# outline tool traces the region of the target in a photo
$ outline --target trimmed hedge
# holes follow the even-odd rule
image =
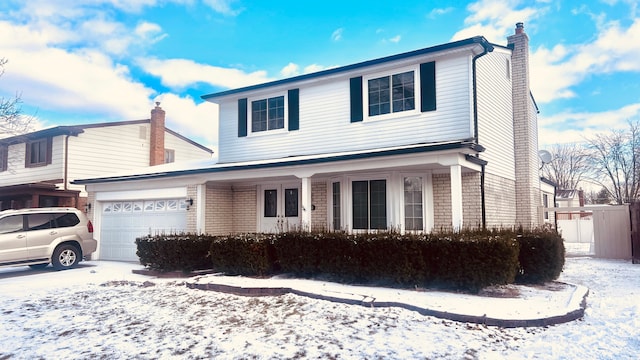
[[[517,238],[520,245],[520,253],[518,258],[520,266],[516,281],[525,284],[539,284],[557,279],[562,271],[565,261],[565,249],[563,240],[560,234],[554,230],[549,228],[543,228],[536,231],[529,231],[520,233]]]
[[[155,236],[147,235],[142,237],[136,238],[137,254],[141,264],[151,269],[164,272],[175,271],[179,271],[188,272],[196,270],[209,269],[211,266],[210,250],[212,238],[210,236],[190,234],[174,234],[170,235],[159,235]]]
[[[217,271],[235,275],[248,275],[252,276],[256,275],[261,276],[272,273],[275,260],[273,248],[273,242],[275,235],[267,234],[241,234],[232,236],[223,236],[213,237],[210,250],[213,269]]]
[[[244,234],[223,236],[185,235],[136,238],[141,264],[162,271],[181,270],[186,271],[208,268],[234,275],[261,276],[278,273],[288,273],[300,277],[327,276],[336,281],[378,283],[407,286],[434,287],[476,292],[487,286],[514,283],[539,283],[557,279],[564,264],[564,247],[562,239],[556,231],[547,228],[530,231],[498,230],[467,230],[460,232],[421,234],[402,234],[391,232],[352,234],[337,232],[290,232],[275,234]]]

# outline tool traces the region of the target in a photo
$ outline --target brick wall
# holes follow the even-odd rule
[[[537,113],[531,98],[529,76],[529,40],[522,23],[518,23],[514,35],[508,37],[508,43],[513,46],[512,59],[512,93],[514,128],[515,168],[516,174],[515,193],[516,211],[515,224],[528,228],[537,225],[539,221],[537,214],[540,203],[537,132]]]
[[[255,186],[247,187],[233,188],[233,220],[233,232],[235,233],[256,232],[257,226],[257,191]]]
[[[206,186],[206,196],[205,223],[207,233],[215,235],[223,235],[233,233],[233,193],[231,187],[222,187]]]
[[[438,231],[441,229],[449,229],[452,227],[451,216],[451,201],[450,174],[433,174],[432,178],[433,186],[434,214],[434,231]]]
[[[149,163],[151,166],[165,163],[164,162],[164,150],[165,122],[165,111],[159,106],[160,102],[156,102],[156,107],[151,110],[150,131],[150,154]]]
[[[327,186],[326,182],[316,182],[312,184],[312,204],[316,207],[312,212],[312,222],[311,226],[313,230],[325,230],[327,227],[327,218],[328,214],[327,203]]]
[[[507,179],[494,175],[486,174],[485,179],[485,198],[486,224],[487,228],[502,227],[510,227],[516,224],[516,198],[515,181]]]
[[[193,205],[188,205],[190,210],[187,210],[186,219],[186,231],[190,233],[197,233],[200,229],[197,228],[197,210],[196,212],[197,206],[197,185],[188,185],[187,188],[187,194],[186,199],[193,199]]]

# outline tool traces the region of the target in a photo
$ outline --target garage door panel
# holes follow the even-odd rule
[[[133,202],[111,202],[103,204],[103,208],[100,247],[100,259],[107,260],[130,261],[137,261],[135,238],[150,234],[175,233],[186,232],[186,208],[180,200],[148,200]]]

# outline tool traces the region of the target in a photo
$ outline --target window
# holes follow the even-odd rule
[[[404,177],[404,216],[405,230],[414,231],[420,231],[424,229],[423,224],[423,194],[422,189],[423,183],[421,177]]]
[[[164,163],[171,163],[175,162],[175,150],[167,149],[165,149],[164,154]]]
[[[369,116],[374,116],[386,114],[393,112],[401,112],[415,109],[415,95],[414,72],[411,71],[368,80],[368,98]]]
[[[295,188],[290,189],[284,189],[285,197],[285,217],[298,217],[298,190],[299,189]]]
[[[548,194],[543,194],[543,204],[544,208],[550,207],[549,206],[549,199]],[[549,220],[549,215],[548,211],[544,211],[544,220]]]
[[[285,108],[284,96],[279,96],[271,98],[253,101],[251,103],[251,128],[252,132],[259,132],[284,128]]]
[[[333,230],[340,230],[342,226],[341,223],[341,215],[340,208],[341,210],[340,201],[340,182],[332,182],[332,214]]]
[[[23,231],[23,215],[14,215],[8,216],[0,219],[0,234],[5,234]]]
[[[26,143],[26,158],[25,167],[32,167],[43,166],[51,163],[51,138],[38,139],[40,140],[31,141]]]
[[[353,225],[353,229],[365,230],[376,229],[387,229],[386,200],[386,180],[372,180],[370,181],[353,181],[352,186]]]
[[[9,147],[0,145],[0,172],[6,171],[8,168],[8,148]]]
[[[264,217],[277,217],[277,190],[272,189],[270,190],[264,190]]]

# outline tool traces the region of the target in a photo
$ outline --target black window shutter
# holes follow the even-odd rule
[[[247,137],[247,98],[243,98],[238,100],[238,137]]]
[[[362,77],[355,77],[350,79],[350,106],[351,122],[359,122],[363,121],[363,100],[362,81]]]
[[[299,130],[299,89],[292,89],[288,91],[288,130],[290,131]]]
[[[435,62],[430,62],[426,63],[420,64],[420,75],[421,97],[421,111],[423,112],[436,110],[436,94],[435,71]]]

